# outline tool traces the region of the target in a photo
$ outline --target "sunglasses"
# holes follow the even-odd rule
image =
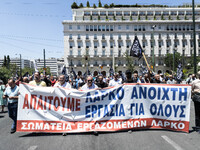
[[[94,80],[87,80],[88,82],[92,82]]]

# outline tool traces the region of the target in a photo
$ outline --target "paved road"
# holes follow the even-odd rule
[[[8,113],[0,114],[0,150],[58,150],[56,149],[63,150],[114,150],[112,149],[121,150],[181,150],[200,150],[200,134],[196,133],[192,128],[194,125],[194,107],[192,102],[191,107],[191,115],[190,132],[189,134],[180,132],[167,131],[161,130],[144,130],[129,132],[102,133],[97,136],[93,134],[89,133],[73,134],[69,134],[66,136],[62,136],[62,134],[57,134],[35,133],[20,133],[10,134],[10,127],[12,122],[8,117]]]

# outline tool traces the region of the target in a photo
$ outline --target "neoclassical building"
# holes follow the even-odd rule
[[[73,15],[72,20],[63,20],[64,32],[64,58],[66,67],[70,71],[72,67],[77,72],[85,72],[88,67],[91,73],[104,71],[108,74],[110,67],[115,66],[116,71],[125,71],[127,66],[125,52],[129,52],[135,36],[137,35],[146,57],[150,65],[152,64],[153,53],[154,54],[155,64],[155,71],[159,70],[164,71],[167,69],[163,59],[167,53],[179,52],[183,56],[190,57],[193,52],[193,37],[192,14],[192,8],[176,7],[139,7],[125,8],[86,8],[72,9]],[[197,55],[200,55],[200,8],[195,8],[196,24],[196,47]],[[133,58],[134,60],[135,69],[139,69],[139,64],[145,64],[145,60],[141,59]]]

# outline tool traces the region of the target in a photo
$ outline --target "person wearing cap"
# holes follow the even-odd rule
[[[0,105],[2,109],[1,113],[2,112],[3,113],[4,112],[4,108],[6,104],[6,100],[4,99],[3,98],[3,93],[5,89],[5,85],[4,87],[3,82],[4,81],[0,80]]]
[[[14,79],[9,79],[8,81],[8,85],[5,91],[4,90],[4,94],[3,98],[7,98],[8,100],[8,112],[9,116],[13,121],[13,122],[10,133],[11,133],[11,134],[16,132],[17,115],[18,99],[19,92],[19,88],[16,84]]]
[[[86,82],[81,88],[81,90],[88,90],[92,89],[96,89],[99,87],[97,85],[93,83],[93,77],[92,76],[88,76]]]
[[[114,74],[114,79],[112,79],[109,83],[109,87],[121,85],[119,84],[122,84],[122,80],[119,79],[119,74],[117,73]]]
[[[197,79],[193,81],[191,85],[192,85],[192,100],[194,101],[195,115],[195,127],[196,125],[195,129],[199,134],[200,132],[200,70],[197,75],[198,75]]]

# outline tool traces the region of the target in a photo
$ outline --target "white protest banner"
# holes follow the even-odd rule
[[[126,84],[116,87],[108,88],[100,90],[92,90],[84,91],[72,90],[55,87],[38,87],[25,84],[20,84],[20,93],[18,105],[17,131],[24,132],[79,132],[102,131],[112,131],[136,129],[148,129],[152,128],[157,129],[165,129],[179,131],[189,132],[190,103],[191,95],[191,87],[187,85],[147,84]]]

